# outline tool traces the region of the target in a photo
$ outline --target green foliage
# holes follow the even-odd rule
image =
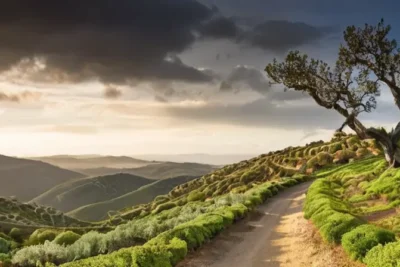
[[[17,228],[12,228],[9,234],[10,237],[17,242],[21,243],[22,241],[23,243],[24,235],[25,235],[23,231],[21,229]]]
[[[58,231],[52,230],[46,230],[42,231],[43,230],[37,230],[33,233],[32,233],[28,241],[30,245],[44,244],[46,240],[47,241],[53,241],[56,237],[58,233]]]
[[[248,171],[244,173],[243,174],[240,179],[240,183],[241,181],[242,183],[246,184],[256,179],[258,175],[259,174],[255,171],[253,170],[249,170],[251,171]]]
[[[368,251],[364,259],[364,261],[368,267],[400,267],[400,241],[396,242],[392,242],[385,245],[380,244],[374,247]]]
[[[328,152],[331,154],[333,154],[338,151],[342,149],[342,142],[337,142],[335,143],[334,143],[330,145],[329,144],[329,148]]]
[[[326,223],[322,225],[320,229],[321,235],[326,242],[340,244],[343,235],[358,226],[362,223],[360,220],[349,214],[335,213],[326,219]]]
[[[343,235],[363,223],[359,219],[348,213],[349,211],[349,205],[336,196],[334,191],[331,187],[331,183],[325,179],[321,179],[314,182],[310,187],[307,194],[304,209],[305,218],[311,219],[319,229],[324,240],[330,243],[340,243]]]
[[[71,245],[77,241],[77,240],[82,236],[71,231],[61,232],[54,240],[54,244],[55,243],[59,245]]]
[[[395,236],[393,232],[383,229],[373,225],[362,225],[343,235],[342,241],[342,245],[347,254],[354,260],[363,260],[367,252],[374,247],[379,244],[384,244],[395,241]]]
[[[195,191],[191,193],[190,193],[187,198],[188,203],[189,202],[198,201],[203,201],[206,197],[205,193],[196,191]]]
[[[0,253],[8,253],[10,249],[11,243],[7,240],[4,239],[0,237]]]
[[[324,166],[328,164],[332,163],[333,159],[333,158],[330,153],[325,152],[321,152],[319,153],[318,153],[316,157],[317,157],[319,167],[320,166]]]

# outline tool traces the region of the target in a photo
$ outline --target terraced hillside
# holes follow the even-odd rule
[[[109,215],[114,213],[119,210],[129,207],[150,202],[158,196],[166,194],[176,186],[188,182],[198,177],[183,176],[157,181],[143,186],[136,190],[116,198],[106,201],[100,202],[85,206],[83,206],[67,213],[71,217],[86,221],[98,221],[107,219]],[[122,215],[123,218],[126,215]]]
[[[8,196],[6,197],[14,196],[23,201],[28,201],[55,186],[64,182],[85,177],[83,174],[57,167],[43,162],[9,157],[0,155],[0,181],[1,185],[0,190],[0,196]]]
[[[186,256],[188,251],[195,249],[237,220],[241,218],[257,205],[286,188],[314,178],[314,171],[319,170],[328,175],[342,168],[356,164],[361,160],[371,160],[381,152],[373,140],[359,140],[354,136],[347,136],[338,133],[329,143],[316,142],[303,147],[293,147],[263,155],[253,159],[228,166],[201,177],[175,187],[167,194],[158,196],[151,202],[127,208],[101,224],[117,226],[113,230],[103,233],[93,231],[83,235],[66,247],[50,240],[38,245],[30,245],[7,252],[16,266],[35,266],[39,264],[52,263],[57,265],[70,266],[173,266]]]
[[[55,187],[35,198],[30,202],[35,202],[41,205],[50,206],[62,211],[67,212],[86,205],[113,199],[135,190],[154,181],[149,179],[129,174],[121,174],[96,177],[92,177],[78,180],[68,181]]]
[[[10,229],[15,227],[30,228],[37,228],[46,226],[55,227],[73,227],[88,226],[90,224],[72,218],[67,216],[53,208],[36,205],[32,205],[18,202],[17,200],[8,198],[0,198],[0,229]]]
[[[361,141],[355,136],[347,136],[342,133],[337,133],[331,142],[325,143],[321,141],[312,143],[303,147],[290,147],[283,150],[261,155],[253,159],[226,166],[202,177],[176,187],[167,194],[163,196],[159,196],[153,201],[147,204],[135,206],[130,210],[126,209],[120,214],[130,219],[140,214],[145,214],[151,212],[161,205],[180,206],[191,200],[203,200],[215,197],[229,193],[240,193],[245,192],[250,189],[253,185],[269,181],[280,178],[289,177],[298,174],[311,174],[316,170],[328,165],[335,164],[342,164],[350,162],[358,158],[362,158],[369,155],[379,155],[381,152],[375,141],[371,139]]]

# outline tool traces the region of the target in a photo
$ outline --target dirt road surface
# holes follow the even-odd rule
[[[190,254],[178,267],[348,267],[358,267],[363,265],[349,261],[340,247],[330,247],[322,241],[312,224],[303,218],[302,207],[305,197],[305,192],[311,183],[303,183],[280,193],[261,206],[247,218],[237,223],[197,251]]]

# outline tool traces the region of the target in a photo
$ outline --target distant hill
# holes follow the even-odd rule
[[[85,156],[83,155],[76,156],[74,155],[54,155],[56,156],[42,157],[35,157],[30,159],[38,160],[52,164],[60,167],[69,169],[74,170],[79,169],[106,168],[133,168],[142,167],[147,165],[157,163],[150,161],[142,160],[124,156],[112,156],[90,155]]]
[[[192,154],[152,154],[136,155],[132,155],[133,157],[138,158],[145,160],[165,161],[174,162],[194,162],[203,164],[218,165],[224,165],[231,164],[255,157],[258,155],[256,154],[207,154],[196,153]]]
[[[118,173],[127,173],[152,179],[158,179],[156,180],[164,179],[181,176],[201,176],[210,172],[216,169],[217,167],[212,165],[193,163],[184,163],[166,162],[161,163],[153,164],[137,168],[125,168],[121,169],[109,168],[80,169],[78,171],[87,175],[90,176],[106,175]]]
[[[127,207],[150,202],[157,196],[166,194],[170,191],[177,186],[196,179],[196,177],[182,176],[184,177],[178,177],[157,181],[151,184],[142,187],[136,190],[124,195],[114,199],[107,201],[97,203],[82,207],[67,213],[71,217],[86,221],[99,221],[107,218],[108,211],[117,211]]]
[[[42,205],[51,206],[64,212],[70,211],[79,207],[94,203],[112,199],[133,191],[144,185],[155,182],[152,180],[129,174],[115,174],[105,176],[93,177],[71,181],[66,182],[55,187],[35,198],[31,201]]]
[[[28,201],[55,186],[64,182],[85,177],[83,174],[76,172],[60,168],[43,162],[17,158],[0,155],[0,196],[15,196],[21,201]]]

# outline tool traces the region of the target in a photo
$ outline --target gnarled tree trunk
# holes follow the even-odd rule
[[[372,128],[367,129],[366,133],[373,138],[379,142],[383,149],[386,159],[391,166],[396,167],[400,167],[400,148],[398,144],[400,137],[400,123],[398,123],[396,127],[392,132],[388,133],[384,130]]]
[[[343,131],[343,129],[346,125],[350,127],[352,130],[356,132],[357,136],[361,139],[365,139],[369,138],[366,132],[367,130],[365,126],[356,118],[355,114],[351,113],[353,114],[348,115],[345,122],[342,125],[337,131]]]

